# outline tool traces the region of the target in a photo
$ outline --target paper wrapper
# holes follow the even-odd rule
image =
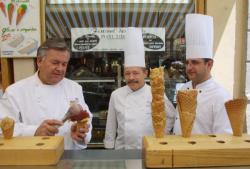
[[[79,121],[77,121],[77,131],[78,131],[82,128],[86,128],[87,123],[88,125],[89,118],[84,118],[83,120]]]
[[[181,126],[182,134],[183,137],[190,137],[191,135],[192,130],[194,121],[195,120],[197,103],[197,94],[198,94],[197,90],[179,90],[177,94],[177,106],[179,113]]]
[[[13,119],[6,117],[3,119],[2,119],[1,123],[1,127],[3,135],[5,139],[11,139],[13,136],[14,129],[14,125],[15,123]]]
[[[150,81],[152,96],[151,111],[152,109],[152,121],[154,129],[155,135],[157,138],[161,138],[164,137],[165,133],[166,121],[166,114],[164,96],[165,91],[164,80],[164,69],[163,67],[159,67],[161,68],[150,69]]]
[[[234,136],[242,136],[245,119],[246,114],[247,100],[248,99],[233,99],[235,100],[230,100],[225,103],[226,110],[230,121]]]

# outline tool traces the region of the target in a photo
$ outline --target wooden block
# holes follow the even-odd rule
[[[0,165],[52,165],[57,164],[64,150],[64,144],[63,137],[59,136],[43,137],[42,136],[30,137],[26,136],[28,137],[15,137],[11,139],[6,139],[0,138]]]
[[[237,137],[232,135],[228,135],[194,135],[188,138],[185,138],[181,136],[175,135],[166,136],[162,139],[158,139],[152,136],[145,136],[143,141],[145,162],[145,166],[150,168],[183,167],[195,167],[218,166],[231,166],[246,165],[250,165],[250,135],[246,135],[246,134],[241,137]]]
[[[173,150],[173,167],[196,167],[217,166],[231,166],[246,165],[250,165],[250,135],[243,135],[242,137],[238,137],[231,135],[217,135],[214,137],[203,135],[202,137],[196,136],[189,138],[189,140],[185,140],[183,137],[181,142],[176,143],[176,147]]]
[[[172,149],[170,145],[172,144],[170,137],[160,138],[156,138],[152,136],[145,136],[143,139],[143,153],[145,165],[148,168],[161,168],[172,167]]]

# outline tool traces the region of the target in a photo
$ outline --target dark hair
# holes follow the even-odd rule
[[[64,40],[65,39],[59,39],[53,38],[55,39],[48,39],[38,48],[37,53],[37,57],[42,57],[46,56],[46,54],[49,49],[53,49],[61,51],[68,51],[70,54],[70,50],[68,46]]]

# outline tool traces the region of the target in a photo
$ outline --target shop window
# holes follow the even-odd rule
[[[83,3],[86,1],[73,1],[76,3],[70,3],[67,1],[51,0],[47,2],[45,12],[46,38],[53,38],[57,37],[64,38],[68,43],[71,48],[72,44],[72,28],[122,28],[131,27],[154,28],[164,28],[165,32],[165,50],[161,51],[146,51],[145,56],[146,64],[148,68],[164,66],[165,70],[165,78],[166,94],[171,101],[175,104],[175,98],[176,88],[182,83],[186,82],[185,67],[184,63],[185,55],[185,37],[184,33],[185,17],[186,13],[195,13],[195,2],[191,0],[173,1],[166,1],[150,3],[141,1],[140,3],[118,0],[113,3],[104,3],[108,1],[96,3],[95,2]],[[105,130],[106,118],[109,100],[111,92],[117,88],[125,85],[123,78],[123,65],[124,55],[123,51],[103,51],[85,50],[87,51],[77,52],[72,51],[71,57],[66,76],[82,85],[85,99],[90,108],[94,116],[93,123],[93,138],[91,142],[97,144],[102,142]],[[148,84],[149,80],[147,77],[146,81]]]

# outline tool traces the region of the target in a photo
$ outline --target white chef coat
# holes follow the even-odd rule
[[[108,114],[106,128],[105,137],[104,142],[105,148],[126,149],[141,149],[142,143],[142,137],[146,135],[151,135],[154,133],[153,130],[151,112],[151,104],[152,100],[151,87],[146,84],[140,89],[133,92],[127,85],[112,92],[109,104]],[[167,122],[166,133],[169,133],[173,126],[176,111],[172,104],[165,95],[165,100],[167,116]]]
[[[192,132],[192,134],[215,134],[232,133],[232,131],[230,123],[224,104],[227,101],[231,99],[231,98],[228,92],[221,86],[217,83],[215,82],[213,78],[211,78],[206,81],[202,83],[197,85],[196,88],[198,90],[197,101],[196,116],[193,127]],[[176,119],[174,127],[174,134],[181,134],[181,129],[179,117],[179,113],[178,112]],[[192,82],[190,81],[183,85],[182,89],[192,89]]]
[[[55,85],[46,85],[41,82],[39,78],[37,72],[34,75],[20,81],[8,87],[5,92],[1,101],[0,108],[0,112],[3,113],[1,116],[8,116],[14,119],[16,122],[14,130],[14,136],[33,136],[36,130],[43,121],[47,119],[54,119],[61,120],[67,111],[70,105],[70,101],[76,101],[83,106],[83,108],[87,110],[92,120],[92,116],[86,103],[83,96],[82,88],[80,85],[73,81],[65,78]],[[81,149],[86,148],[86,144],[90,141],[91,137],[91,133],[92,125],[85,139],[85,144],[72,140],[70,133],[70,129],[73,122],[66,121],[63,126],[59,127],[59,133],[56,135],[64,136],[65,149]]]

